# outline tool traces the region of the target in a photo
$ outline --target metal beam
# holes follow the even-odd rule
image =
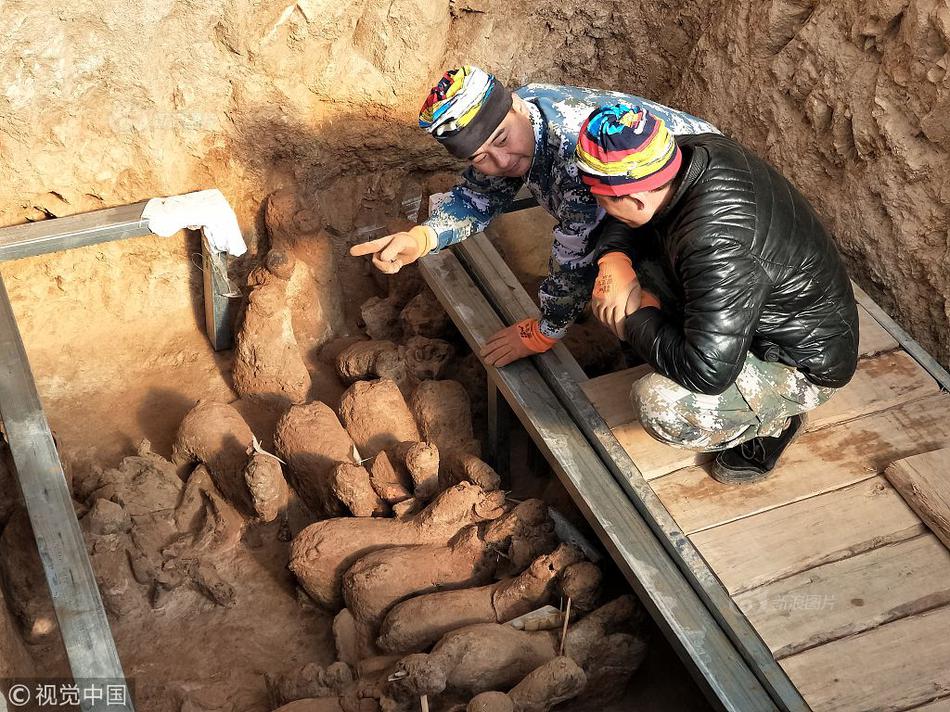
[[[726,633],[782,709],[799,712],[808,710],[807,705],[765,644],[705,561],[679,527],[583,391],[576,376],[576,359],[566,349],[552,351],[535,358],[537,368],[578,425],[635,507]],[[538,310],[517,279],[484,234],[477,234],[458,244],[454,249],[496,310],[510,323],[536,315]]]
[[[500,369],[487,368],[487,372],[590,523],[635,592],[716,707],[737,712],[766,712],[777,707],[670,557],[532,362],[524,359]],[[447,250],[420,260],[420,271],[475,353],[486,340],[504,324],[451,251]]]
[[[511,452],[510,429],[510,409],[506,401],[499,393],[496,384],[489,378],[487,384],[487,440],[488,450],[486,460],[500,476],[505,489],[510,488],[511,481],[510,474],[510,458]]]
[[[141,218],[147,201],[69,216],[8,227],[0,229],[0,262],[56,252],[98,243],[150,235],[147,222]]]
[[[78,681],[123,684],[124,675],[58,455],[34,382],[32,374],[3,280],[0,275],[0,413],[50,591],[73,676]],[[131,699],[124,705],[88,700],[82,705],[84,710],[133,710]]]
[[[240,292],[232,292],[228,274],[227,253],[214,251],[210,247],[206,238],[202,235],[202,259],[204,310],[207,335],[215,352],[230,349],[234,346],[233,325],[239,302],[235,299],[242,297]]]
[[[926,370],[932,375],[945,390],[950,390],[950,373],[932,356],[907,332],[877,304],[873,300],[860,286],[852,281],[852,285],[857,303],[864,307],[877,322],[897,340],[900,346],[906,351]]]

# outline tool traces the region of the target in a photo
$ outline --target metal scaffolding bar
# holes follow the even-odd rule
[[[44,413],[4,283],[0,276],[0,412],[59,624],[73,676],[77,681],[81,680],[124,684],[124,675],[79,525],[74,510],[72,500],[48,423]],[[125,705],[86,700],[83,710],[134,709],[128,696]]]
[[[56,252],[98,243],[151,235],[146,221],[141,218],[147,201],[69,216],[8,227],[0,229],[0,262]]]

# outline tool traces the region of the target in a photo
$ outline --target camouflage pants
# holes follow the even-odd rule
[[[672,446],[701,451],[716,451],[728,448],[758,436],[776,436],[786,427],[788,417],[811,410],[828,400],[837,389],[813,385],[799,370],[783,364],[763,361],[749,353],[736,381],[721,395],[707,395],[691,392],[668,378],[656,373],[649,374],[633,384],[630,396],[642,426],[655,438]]]

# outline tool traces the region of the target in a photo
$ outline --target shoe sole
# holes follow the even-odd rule
[[[714,461],[710,474],[717,481],[724,484],[734,485],[749,484],[761,481],[769,476],[773,473],[775,468],[762,473],[757,473],[753,475],[748,475],[746,470],[736,470],[724,467],[718,461]],[[801,413],[802,421],[796,433],[792,437],[783,451],[783,455],[797,440],[806,430],[808,422],[808,417],[807,413]]]

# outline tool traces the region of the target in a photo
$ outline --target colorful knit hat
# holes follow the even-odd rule
[[[582,125],[576,147],[576,157],[583,182],[589,186],[593,194],[619,196],[656,189],[673,179],[682,163],[682,154],[664,121],[643,108],[620,103],[615,105],[602,107],[593,112]]]
[[[447,71],[435,87],[433,87],[420,112],[419,125],[442,143],[449,152],[458,157],[468,159],[488,139],[505,117],[512,104],[511,92],[492,75],[475,66],[465,65]]]

